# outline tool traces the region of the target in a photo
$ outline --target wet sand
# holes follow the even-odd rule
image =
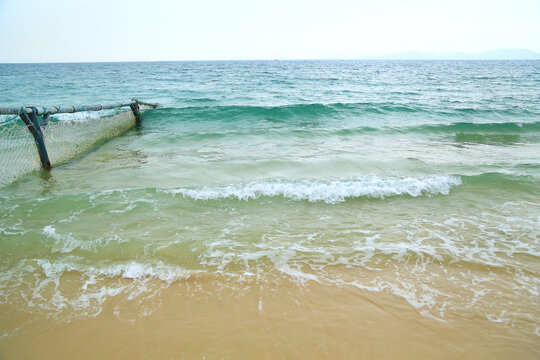
[[[135,303],[120,296],[113,297],[104,303],[101,313],[95,317],[80,317],[67,321],[19,311],[8,305],[2,305],[0,309],[3,314],[3,328],[22,327],[0,341],[0,359],[249,359],[485,359],[537,359],[540,355],[538,336],[520,328],[492,322],[481,316],[464,316],[450,311],[443,321],[423,316],[403,299],[391,294],[375,293],[349,286],[327,286],[311,281],[302,284],[283,280],[272,282],[249,279],[227,284],[214,278],[202,277],[172,284],[158,291],[155,296]]]

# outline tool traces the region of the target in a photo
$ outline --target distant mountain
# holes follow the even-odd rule
[[[417,60],[492,60],[525,60],[540,59],[540,54],[530,50],[524,49],[499,49],[477,53],[449,52],[434,53],[415,51],[391,54],[375,57],[377,56],[369,57],[372,59],[394,59],[398,60],[402,59]]]

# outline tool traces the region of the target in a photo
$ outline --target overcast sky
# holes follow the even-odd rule
[[[138,61],[161,60],[295,59],[351,59],[411,51],[440,52],[455,51],[472,53],[501,48],[527,49],[540,52],[540,0],[365,0],[222,0],[179,0],[0,0],[0,62]]]

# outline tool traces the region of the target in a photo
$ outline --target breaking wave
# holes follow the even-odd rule
[[[230,198],[246,201],[263,197],[282,197],[298,201],[303,200],[314,202],[338,203],[350,198],[358,198],[365,197],[382,199],[386,197],[405,195],[416,197],[424,195],[428,196],[442,194],[448,194],[453,186],[457,186],[462,184],[461,178],[454,176],[438,176],[419,178],[400,178],[396,177],[386,178],[371,176],[359,178],[332,180],[299,180],[277,179],[223,186],[190,188],[180,188],[161,191],[197,200],[216,200]]]

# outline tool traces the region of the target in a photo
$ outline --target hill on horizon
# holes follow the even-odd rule
[[[416,51],[397,53],[378,56],[371,56],[370,59],[394,59],[398,60],[402,59],[415,60],[533,60],[540,59],[540,54],[531,50],[525,49],[497,49],[488,51],[476,53],[452,52],[435,53],[429,52]]]

